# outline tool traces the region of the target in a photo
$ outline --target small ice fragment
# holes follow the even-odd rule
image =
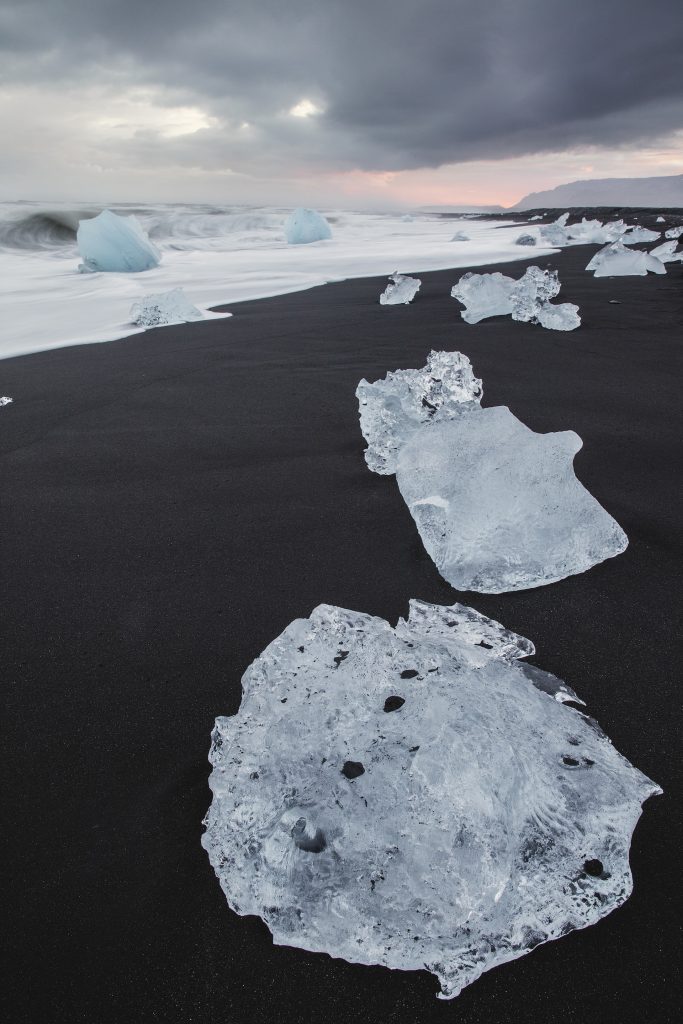
[[[582,443],[573,431],[538,435],[523,424],[505,407],[481,409],[482,387],[462,353],[431,353],[427,366],[419,371],[397,371],[374,383],[360,381],[357,391],[362,432],[368,444],[365,458],[370,469],[384,475],[395,472],[402,495],[412,513],[427,550],[444,578],[458,589],[495,593],[541,586],[583,571],[623,551],[629,540],[616,522],[575,478],[572,462]]]
[[[609,244],[595,254],[586,266],[586,270],[593,270],[595,277],[630,276],[645,276],[648,271],[659,274],[666,274],[666,268],[660,260],[648,253],[628,248],[620,240]]]
[[[654,241],[658,240],[661,236],[661,232],[653,231],[638,225],[634,225],[621,235],[621,241],[626,245]]]
[[[663,216],[659,215],[656,219],[656,222],[659,223],[665,223],[665,219]]]
[[[325,217],[315,210],[303,208],[297,208],[289,216],[285,222],[284,229],[286,240],[289,244],[305,244],[332,238],[331,227]]]
[[[528,233],[524,233],[519,235],[515,241],[515,244],[522,246],[536,246],[536,238],[532,235]]]
[[[453,235],[451,241],[460,241],[458,242],[467,241],[471,241],[470,237],[462,231],[458,231],[457,233]]]
[[[548,225],[541,225],[539,228],[540,237],[542,241],[555,248],[564,246],[568,244],[570,240],[569,234],[564,227],[556,222]]]
[[[569,212],[565,212],[557,218],[557,219],[554,223],[561,227],[566,227],[568,220],[570,215]]]
[[[390,276],[390,281],[385,290],[380,296],[379,301],[382,305],[405,304],[409,304],[413,299],[419,290],[421,285],[421,280],[413,277],[402,275],[397,272]]]
[[[461,353],[431,351],[425,368],[400,370],[387,373],[386,378],[370,383],[363,378],[355,391],[359,406],[361,431],[368,444],[365,457],[368,466],[372,471],[384,475],[395,473],[397,453],[409,437],[424,423],[456,415],[464,410],[480,403],[483,392],[481,380],[475,377],[469,359]]]
[[[683,249],[677,251],[678,239],[671,239],[650,250],[650,256],[654,257],[664,263],[683,261]]]
[[[566,331],[574,330],[580,326],[581,320],[579,313],[579,308],[576,304],[568,303],[553,304],[549,303],[543,303],[536,312],[534,322],[547,329]]]
[[[249,667],[242,678],[242,703],[236,716],[216,718],[210,749],[212,799],[201,840],[229,904],[238,915],[258,915],[272,932],[275,943],[396,970],[430,970],[440,981],[442,998],[452,998],[485,971],[522,956],[539,944],[595,923],[626,901],[634,886],[628,860],[631,837],[645,801],[662,790],[620,755],[594,721],[564,702],[579,699],[560,679],[521,660],[535,653],[533,643],[460,603],[447,608],[412,600],[408,617],[393,627],[380,617],[322,604],[307,618],[294,620]]]
[[[665,230],[665,237],[668,239],[677,239],[683,235],[683,225],[678,226]]]
[[[130,322],[145,327],[153,327],[195,321],[204,319],[204,314],[189,302],[182,288],[176,288],[167,292],[147,296],[132,305],[130,312]]]
[[[408,214],[404,214],[401,218],[401,221],[407,223],[413,222],[414,219],[412,215]]]
[[[609,301],[610,304],[621,304],[621,300],[611,299]]]
[[[12,403],[13,401],[12,397],[6,396],[0,396],[0,407],[2,407]]]
[[[80,221],[77,233],[78,248],[83,261],[78,269],[82,272],[141,272],[157,266],[161,258],[160,252],[150,240],[137,218],[133,215],[122,217],[106,209],[95,217]]]
[[[542,214],[538,214],[533,216],[528,219],[531,221],[536,221],[541,220],[543,216]]]

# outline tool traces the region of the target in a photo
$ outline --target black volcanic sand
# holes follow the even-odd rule
[[[428,1022],[667,1022],[675,1019],[680,877],[677,788],[678,706],[676,599],[682,536],[676,490],[681,420],[680,368],[683,268],[670,264],[666,277],[595,279],[583,269],[595,247],[580,247],[535,262],[561,270],[562,299],[579,303],[584,324],[574,333],[559,333],[501,318],[468,327],[448,291],[464,270],[422,274],[423,288],[413,306],[382,308],[376,302],[385,279],[355,280],[283,297],[235,305],[233,319],[151,331],[130,339],[15,358],[0,363],[0,387],[15,403],[1,411],[4,654],[1,660],[9,713],[4,761],[11,856],[8,899],[11,977],[4,990],[10,1024],[178,1022],[418,1024]],[[209,800],[207,752],[214,716],[238,710],[242,671],[289,622],[324,601],[397,620],[412,596],[445,604],[461,599],[536,642],[536,663],[575,687],[620,751],[666,790],[647,803],[632,846],[635,892],[625,906],[598,924],[488,973],[452,1003],[438,1002],[432,975],[363,967],[274,945],[263,922],[231,913],[199,841]],[[575,429],[585,443],[575,462],[578,476],[629,533],[627,553],[579,576],[538,590],[497,596],[458,595],[442,580],[425,552],[394,481],[366,470],[354,391],[360,378],[376,379],[392,368],[422,366],[431,347],[465,351],[485,384],[485,405],[505,404],[536,431]],[[525,262],[481,269],[521,274]]]

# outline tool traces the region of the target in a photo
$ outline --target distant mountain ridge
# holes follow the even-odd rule
[[[549,190],[529,194],[509,209],[514,210],[525,210],[542,208],[602,206],[662,207],[683,207],[683,174],[641,178],[612,178],[581,180],[561,185]]]

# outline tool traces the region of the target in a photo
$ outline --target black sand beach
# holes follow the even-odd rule
[[[1,390],[15,402],[0,411],[3,673],[8,708],[5,755],[10,890],[6,902],[10,972],[3,993],[10,1024],[148,1023],[357,1024],[623,1022],[658,1024],[675,1020],[680,950],[679,656],[681,367],[683,266],[671,264],[665,277],[596,279],[584,271],[594,245],[526,262],[560,269],[561,300],[579,303],[583,326],[565,334],[499,318],[468,327],[448,291],[465,270],[421,274],[423,288],[413,306],[381,308],[376,302],[385,279],[358,280],[232,307],[233,319],[160,329],[117,342],[52,351],[0,362]],[[397,620],[413,596],[445,604],[462,600],[535,641],[537,663],[575,688],[618,749],[666,791],[647,803],[631,849],[636,891],[624,907],[599,923],[485,975],[452,1003],[437,1002],[433,976],[361,967],[273,945],[263,923],[230,912],[199,841],[209,800],[207,751],[214,716],[237,711],[243,670],[290,621],[325,601]],[[575,462],[579,478],[626,530],[631,544],[622,556],[548,588],[497,596],[456,593],[442,580],[425,552],[393,478],[380,478],[366,469],[354,390],[361,377],[375,379],[393,368],[422,366],[430,348],[460,349],[484,380],[484,405],[505,405],[536,431],[574,429],[585,443]],[[485,268],[520,275],[524,262]]]

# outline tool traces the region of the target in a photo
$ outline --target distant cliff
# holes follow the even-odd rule
[[[614,178],[583,180],[561,185],[546,191],[530,193],[510,209],[516,210],[567,207],[616,206],[651,207],[683,207],[683,174],[667,176],[640,178]]]

